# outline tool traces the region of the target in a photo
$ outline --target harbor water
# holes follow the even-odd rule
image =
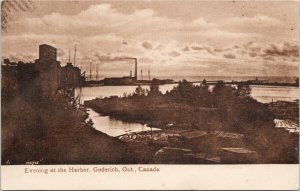
[[[94,125],[94,128],[98,130],[111,136],[117,136],[121,135],[135,132],[148,131],[154,131],[159,130],[161,129],[149,127],[145,124],[136,123],[132,123],[126,122],[112,118],[108,116],[103,116],[93,110],[89,108],[88,110],[89,118],[93,121]]]

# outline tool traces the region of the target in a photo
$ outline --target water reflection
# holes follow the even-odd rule
[[[147,131],[156,131],[161,129],[155,128],[151,128],[146,125],[138,123],[131,123],[125,122],[111,118],[108,116],[102,116],[98,113],[91,109],[88,109],[89,116],[91,120],[92,120],[94,124],[94,128],[98,130],[111,136],[118,136],[123,134],[136,132]]]
[[[264,103],[268,103],[274,101],[293,101],[297,99],[299,99],[299,88],[295,87],[287,87],[269,86],[251,86],[251,96],[260,102]]]

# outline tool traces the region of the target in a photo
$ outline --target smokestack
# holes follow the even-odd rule
[[[135,79],[137,82],[137,58],[133,58],[135,59]]]
[[[132,71],[130,69],[130,77],[132,77]]]

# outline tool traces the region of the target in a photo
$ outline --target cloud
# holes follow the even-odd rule
[[[214,51],[213,52],[212,48],[208,47],[204,47],[207,52],[213,55],[216,55]]]
[[[231,59],[235,59],[237,57],[235,55],[231,54],[224,54],[223,56],[226,58]]]
[[[105,55],[99,54],[100,53],[96,53],[86,56],[85,55],[82,59],[83,62],[96,62],[102,64],[108,63],[111,62],[116,62],[120,61],[126,63],[129,61],[134,59],[133,57],[124,55],[122,56],[116,56],[112,55],[109,53]]]
[[[65,51],[63,49],[59,48],[57,48],[57,55],[58,57],[62,57],[65,56]]]
[[[246,61],[249,63],[251,62],[252,65],[257,65],[259,68],[259,63],[261,64],[267,61],[276,61],[272,63],[275,67],[278,62],[283,62],[288,65],[294,65],[299,57],[298,46],[295,42],[284,42],[276,44],[274,43],[266,45],[262,43],[252,42],[254,41],[248,41],[250,42],[239,44],[240,45],[235,44],[228,47],[224,47],[218,48],[213,49],[216,58],[221,56],[227,59],[234,59],[239,60],[242,62]],[[205,46],[204,49],[212,51],[212,47]]]
[[[142,45],[145,49],[150,50],[153,48],[152,43],[151,43],[147,41],[146,41],[142,43]]]
[[[189,53],[193,54],[191,50],[203,51],[197,57],[193,55],[194,59],[201,59],[201,56],[212,57],[223,57],[219,53],[218,48],[196,45],[200,41],[204,41],[208,40],[219,42],[221,38],[223,43],[255,36],[255,34],[237,32],[220,28],[220,24],[216,22],[208,22],[205,18],[201,17],[191,20],[180,20],[170,17],[163,16],[151,9],[137,9],[128,13],[121,12],[108,3],[92,5],[76,14],[70,15],[66,15],[62,13],[53,13],[39,17],[35,17],[25,19],[20,22],[15,22],[13,27],[15,35],[6,34],[3,38],[6,44],[11,44],[11,39],[20,46],[23,46],[34,41],[36,45],[43,43],[48,43],[66,50],[73,46],[75,40],[80,39],[80,43],[78,43],[78,55],[85,56],[91,54],[91,52],[99,51],[103,54],[110,52],[117,55],[131,55],[139,58],[144,57],[153,57],[154,63],[158,63],[163,59],[170,59],[167,57],[177,57],[181,56],[185,53]],[[112,58],[102,57],[101,59],[108,60],[112,60]],[[188,45],[182,49],[183,44]],[[43,42],[46,38],[47,42]],[[177,43],[169,43],[175,41]],[[8,53],[8,50],[3,51]]]
[[[97,36],[96,40],[101,37],[111,33],[111,36],[107,36],[101,40],[122,41],[132,36],[137,40],[148,38],[150,40],[157,39],[161,39],[166,41],[178,38],[187,38],[187,31],[189,36],[188,38],[192,40],[209,38],[213,39],[220,38],[224,40],[229,39],[236,39],[245,38],[251,36],[257,36],[257,34],[251,33],[244,33],[232,31],[222,29],[220,23],[207,22],[204,18],[200,17],[189,21],[178,20],[174,18],[161,16],[158,13],[151,9],[139,9],[127,14],[120,12],[109,4],[107,3],[102,3],[100,4],[92,5],[79,13],[74,15],[66,15],[59,13],[54,13],[40,17],[28,18],[14,23],[14,30],[20,32],[32,32],[38,34],[63,34],[74,35],[74,38],[87,38]]]
[[[246,16],[240,17],[232,17],[220,20],[219,23],[222,26],[236,26],[243,27],[241,26],[261,27],[265,27],[276,26],[281,24],[283,23],[279,20],[278,19],[269,17],[264,15],[259,14],[252,17],[244,17]]]
[[[217,52],[223,52],[223,49],[217,48],[215,48],[214,51]]]
[[[125,43],[126,43],[121,36],[119,36],[113,33],[109,33],[105,34],[97,35],[92,35],[85,37],[86,42],[87,41],[98,42],[102,41],[101,42],[105,41],[112,42],[120,42],[124,44]]]
[[[175,51],[172,51],[167,54],[172,57],[177,57],[181,55],[179,52]]]
[[[257,44],[252,41],[249,42],[243,45],[244,49],[250,51],[255,52],[259,52],[261,50],[261,46]]]
[[[37,60],[37,55],[35,54],[25,53],[27,54],[19,54],[13,53],[8,56],[4,58],[8,58],[11,60],[9,61],[16,62],[20,62],[18,61],[27,62],[33,62],[36,58]]]
[[[198,51],[205,49],[203,47],[197,46],[192,46],[191,48],[194,50],[200,50]]]
[[[153,49],[157,50],[161,50],[165,48],[166,47],[162,44],[159,44]]]
[[[254,52],[250,52],[249,55],[249,56],[254,57],[258,56],[256,55],[258,54]]]
[[[59,11],[50,14],[46,13],[39,16],[32,15],[21,20],[12,22],[8,30],[3,36],[2,40],[3,50],[3,55],[9,56],[11,52],[17,53],[13,57],[19,59],[21,54],[26,51],[30,53],[37,53],[38,44],[46,43],[59,48],[58,55],[65,58],[68,50],[73,48],[78,39],[78,63],[83,62],[84,67],[88,68],[88,61],[107,62],[122,61],[126,57],[133,56],[138,58],[140,62],[151,63],[160,68],[163,62],[163,67],[177,67],[186,70],[187,63],[199,63],[201,67],[205,66],[212,71],[216,71],[219,67],[238,68],[243,62],[250,63],[243,66],[246,71],[255,71],[271,58],[275,62],[269,62],[274,66],[280,62],[290,65],[296,65],[299,56],[297,43],[278,44],[273,43],[283,39],[289,41],[296,40],[293,34],[285,32],[284,23],[271,14],[265,15],[260,14],[246,17],[226,17],[237,13],[231,13],[226,16],[214,15],[212,17],[200,12],[198,16],[194,15],[195,19],[188,18],[182,19],[162,13],[160,9],[152,8],[138,8],[122,11],[111,4],[105,3],[94,4],[70,14]],[[291,25],[296,33],[298,28]],[[215,68],[211,69],[212,63],[219,63],[214,65]],[[199,66],[191,65],[190,69]],[[209,61],[210,65],[202,64]],[[269,42],[273,44],[266,46]],[[171,63],[168,59],[173,59]]]
[[[197,27],[208,28],[212,28],[217,26],[217,24],[211,22],[207,22],[203,17],[200,17],[196,19],[191,22],[190,26]]]
[[[151,58],[147,57],[143,57],[138,60],[140,63],[152,63],[155,61]]]
[[[189,45],[188,47],[187,45],[181,50],[184,51],[190,51]]]
[[[193,50],[200,51],[204,50],[211,55],[216,56],[220,53],[224,51],[222,48],[216,48],[212,46],[206,46],[208,45],[203,46],[197,45],[192,45],[191,48]]]
[[[291,44],[286,42],[279,45],[271,44],[267,45],[269,46],[262,51],[266,54],[265,55],[277,56],[290,57],[299,57],[299,49],[298,45],[291,45]]]
[[[220,39],[226,40],[227,39],[231,39],[233,40],[247,38],[256,38],[261,37],[261,34],[255,33],[256,32],[251,32],[249,31],[245,33],[246,32],[234,32],[228,31],[223,28],[219,27],[221,28],[213,28],[202,32],[197,35],[208,38],[214,38],[219,40],[220,42]]]
[[[140,34],[141,30],[143,31],[152,29],[157,30],[168,23],[172,22],[171,20],[164,17],[160,17],[151,9],[138,9],[131,13],[127,14],[120,12],[107,3],[99,3],[101,4],[91,5],[86,9],[75,15],[66,15],[59,13],[54,13],[40,17],[28,18],[14,23],[16,30],[23,31],[34,31],[37,33],[41,33],[46,34],[51,32],[53,34],[63,34],[61,33],[73,34],[77,36],[90,36],[107,34],[113,31],[118,34],[128,35],[133,34]]]

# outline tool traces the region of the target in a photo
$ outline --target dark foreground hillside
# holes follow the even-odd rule
[[[42,100],[35,100],[18,97],[8,100],[2,100],[2,125],[2,164],[24,164],[28,163],[49,164],[117,164],[136,163],[135,159],[125,144],[116,138],[111,137],[92,128],[90,123],[85,123],[87,115],[82,109],[78,110],[74,101],[70,96],[61,93],[53,97]]]

